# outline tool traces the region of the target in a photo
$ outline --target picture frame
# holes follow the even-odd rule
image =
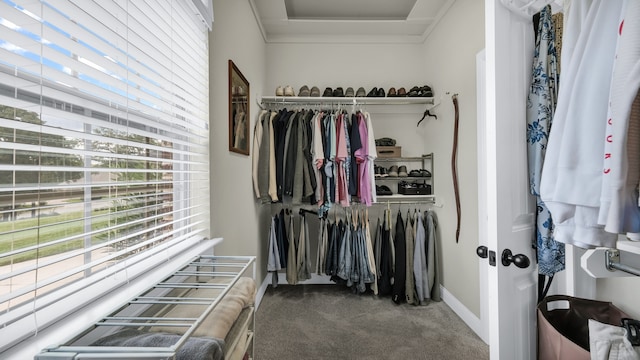
[[[249,155],[250,151],[250,134],[249,130],[250,126],[250,84],[230,58],[228,61],[228,81],[229,113],[229,151],[245,155]]]

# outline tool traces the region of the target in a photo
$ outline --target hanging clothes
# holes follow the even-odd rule
[[[616,235],[605,232],[603,226],[598,224],[604,154],[604,143],[607,114],[607,100],[609,92],[618,25],[622,12],[623,1],[593,0],[590,5],[586,2],[572,2],[566,17],[570,17],[586,7],[589,7],[578,35],[572,33],[576,28],[565,27],[563,50],[573,46],[573,51],[565,51],[562,58],[563,73],[558,95],[558,102],[551,129],[540,184],[540,195],[554,219],[554,237],[558,241],[583,247],[603,246],[615,247]],[[575,44],[568,44],[568,38],[576,39]]]
[[[373,241],[372,240],[370,229],[370,223],[368,214],[367,210],[363,223],[364,227],[363,230],[366,243],[366,249],[368,261],[369,270],[371,274],[371,288],[374,294],[374,295],[378,295],[377,275],[378,273],[376,260]]]
[[[392,299],[395,303],[399,303],[405,300],[406,260],[406,249],[405,228],[401,213],[399,210],[396,218],[394,244],[395,242],[395,267],[393,280]]]
[[[256,198],[260,199],[261,196],[259,186],[259,179],[267,177],[264,174],[261,176],[258,175],[259,160],[262,156],[263,160],[266,153],[260,156],[260,151],[268,151],[268,145],[266,144],[262,148],[263,138],[263,128],[264,118],[269,112],[265,110],[261,110],[258,116],[258,120],[254,127],[253,150],[252,157],[252,180],[254,191]]]
[[[328,232],[327,223],[326,219],[322,218],[321,217],[320,222],[318,236],[318,242],[316,258],[316,266],[315,273],[319,275],[323,274],[326,264],[326,258],[329,251],[328,246]]]
[[[272,286],[277,288],[278,282],[278,271],[282,269],[281,265],[280,252],[277,246],[276,225],[278,221],[277,216],[272,218],[271,223],[269,240],[268,251],[267,271],[272,273]]]
[[[433,301],[441,301],[440,278],[439,272],[437,270],[439,267],[437,253],[438,249],[437,228],[437,219],[435,211],[427,211],[425,218],[426,243],[427,245],[427,274],[429,290],[425,295],[429,295],[429,299]]]
[[[383,296],[391,294],[394,274],[394,256],[393,243],[391,237],[391,220],[390,210],[386,209],[384,212],[384,218],[383,223],[379,229],[381,233],[380,239],[381,241],[380,268],[378,280],[378,285],[379,295]]]
[[[406,302],[409,304],[415,304],[416,300],[414,269],[415,245],[415,231],[414,227],[415,223],[415,219],[408,210],[405,229],[405,247],[406,251],[405,282],[405,292]]]
[[[307,280],[311,278],[311,265],[309,249],[309,238],[308,225],[306,217],[303,213],[300,217],[300,221],[299,236],[297,240],[298,245],[297,250],[297,280],[302,281]]]
[[[551,276],[565,268],[565,249],[563,243],[555,241],[553,234],[553,221],[548,209],[540,197],[540,180],[547,146],[548,138],[557,101],[557,88],[559,84],[559,74],[557,70],[558,61],[556,55],[554,26],[551,17],[551,8],[548,4],[540,13],[538,31],[534,53],[532,80],[527,101],[527,140],[528,148],[529,192],[536,197],[537,206],[536,217],[536,244],[539,275]]]
[[[638,94],[640,83],[640,3],[636,1],[628,1],[624,15],[618,27],[618,37],[609,102],[609,116],[606,127],[604,169],[603,175],[602,204],[600,211],[599,223],[605,225],[605,230],[612,233],[634,233],[627,236],[635,240],[640,240],[640,211],[637,191],[640,177],[640,101]]]
[[[418,212],[415,221],[416,232],[413,259],[413,271],[415,282],[416,292],[415,299],[417,305],[425,305],[425,300],[430,298],[429,292],[430,290],[429,281],[429,277],[427,273],[427,258],[428,250],[426,242],[426,237],[424,219],[421,212]]]
[[[298,276],[297,253],[297,249],[300,245],[293,234],[295,234],[294,229],[294,222],[293,217],[289,217],[288,232],[291,236],[289,244],[287,260],[286,279],[289,285],[294,285],[298,283]]]

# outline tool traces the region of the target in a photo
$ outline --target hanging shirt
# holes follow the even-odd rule
[[[640,87],[640,1],[628,1],[623,19],[618,26],[618,45],[614,63],[613,77],[609,99],[609,117],[606,124],[607,131],[604,143],[605,147],[602,196],[599,223],[605,225],[605,230],[614,233],[640,233],[640,209],[638,203],[637,189],[640,177],[640,103],[637,94]]]
[[[563,76],[560,86],[556,111],[553,121],[553,128],[549,135],[549,141],[542,174],[540,189],[541,197],[549,209],[554,220],[556,240],[584,247],[598,246],[615,247],[616,236],[605,232],[602,225],[598,225],[598,217],[602,184],[602,175],[607,106],[608,98],[617,33],[617,26],[622,10],[622,1],[594,0],[590,6],[572,55],[568,58],[563,54]],[[571,9],[578,7],[580,2],[572,3]],[[563,46],[568,45],[565,40]]]
[[[311,155],[312,153],[313,172],[316,179],[315,199],[320,206],[323,202],[324,196],[324,184],[322,174],[322,170],[324,167],[324,153],[322,137],[323,137],[323,133],[321,124],[324,115],[323,111],[316,114],[313,120],[313,126],[312,131],[313,137]]]
[[[260,158],[260,151],[262,142],[263,130],[263,120],[264,116],[269,113],[265,110],[262,110],[259,114],[254,129],[253,151],[252,156],[252,178],[254,191],[256,198],[260,198],[260,193],[258,179],[258,165]],[[265,149],[269,149],[266,146],[269,144],[265,144]],[[264,157],[262,161],[265,161]]]
[[[415,222],[416,232],[413,259],[413,270],[416,288],[416,300],[417,304],[421,305],[425,304],[425,299],[430,299],[429,292],[430,289],[429,284],[429,277],[427,273],[427,252],[425,231],[422,214],[419,212]]]
[[[367,172],[371,202],[371,203],[375,203],[377,200],[377,195],[375,189],[375,178],[374,163],[377,156],[377,151],[375,143],[375,136],[370,114],[366,111],[364,114],[366,120],[367,132]]]
[[[540,180],[554,111],[556,107],[558,79],[556,50],[554,41],[555,37],[551,14],[551,7],[547,6],[541,11],[535,48],[532,75],[532,82],[527,100],[527,147],[530,193],[536,197],[537,204],[536,223],[536,245],[538,261],[538,272],[543,275],[551,276],[565,268],[565,251],[564,244],[556,241],[553,236],[553,223],[551,215],[545,204],[540,198]]]
[[[350,206],[348,191],[347,164],[348,155],[346,135],[344,121],[344,114],[340,113],[336,120],[336,158],[335,156],[337,178],[336,183],[336,200],[343,206]]]
[[[268,121],[269,129],[268,127],[269,135],[269,168],[268,193],[270,197],[272,202],[276,202],[279,200],[277,190],[276,165],[276,149],[274,129],[274,121],[278,113],[274,111],[270,115]]]
[[[414,275],[414,270],[415,232],[414,227],[416,219],[408,211],[407,216],[405,230],[405,248],[406,252],[405,257],[406,261],[405,272],[405,296],[408,304],[415,304],[416,302],[415,280]]]

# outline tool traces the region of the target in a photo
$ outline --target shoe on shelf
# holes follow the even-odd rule
[[[378,178],[381,177],[380,169],[381,167],[377,165],[374,165],[374,177]]]
[[[413,169],[415,170],[411,170],[408,175],[410,177],[420,177],[422,176],[420,170],[419,170]]]
[[[276,89],[275,94],[277,96],[284,96],[284,90],[282,86],[278,86]]]
[[[388,176],[391,177],[398,177],[398,166],[396,165],[392,165],[388,170]]]
[[[421,169],[419,170],[420,172],[420,176],[423,177],[430,177],[432,176],[431,172],[425,169]]]
[[[318,87],[317,86],[313,86],[310,91],[310,96],[313,97],[319,97],[320,95],[320,91]]]
[[[307,85],[305,85],[301,87],[299,91],[298,96],[303,97],[309,97],[310,95],[310,91]]]
[[[416,86],[415,86],[411,88],[407,95],[407,96],[412,97],[419,97],[420,95],[420,88]]]
[[[419,96],[424,97],[433,97],[433,94],[432,90],[429,86],[425,85],[421,87],[419,91]]]
[[[397,90],[397,95],[395,96],[400,97],[406,97],[407,95],[407,93],[404,87],[402,87]]]
[[[398,176],[401,177],[408,177],[407,169],[405,165],[403,165],[398,168]]]
[[[343,87],[337,87],[333,92],[333,97],[344,97]]]
[[[385,91],[382,87],[380,88],[379,88],[377,93],[377,97],[385,97]]]
[[[363,87],[359,87],[357,91],[356,90],[356,95],[354,96],[359,97],[365,97],[366,95],[365,89]]]
[[[333,96],[333,92],[332,88],[328,87],[327,88],[326,87],[322,96],[325,97],[331,97]]]
[[[376,195],[384,196],[393,195],[393,193],[389,187],[385,185],[379,185],[381,186],[376,185]]]
[[[367,95],[367,97],[377,97],[378,91],[377,87],[374,87]]]
[[[354,91],[355,90],[351,87],[348,87],[345,92],[344,96],[347,97],[353,97],[355,96]]]
[[[293,88],[291,86],[287,85],[284,89],[284,96],[295,96],[295,94]]]
[[[397,95],[396,89],[394,87],[390,87],[392,88],[389,88],[387,95],[389,97],[396,97]]]

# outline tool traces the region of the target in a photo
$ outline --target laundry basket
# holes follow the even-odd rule
[[[590,360],[589,345],[589,335],[588,320],[593,319],[606,324],[620,326],[622,318],[629,316],[611,303],[562,295],[553,295],[545,298],[537,306],[538,332],[538,360],[558,360],[562,359],[583,360]]]

